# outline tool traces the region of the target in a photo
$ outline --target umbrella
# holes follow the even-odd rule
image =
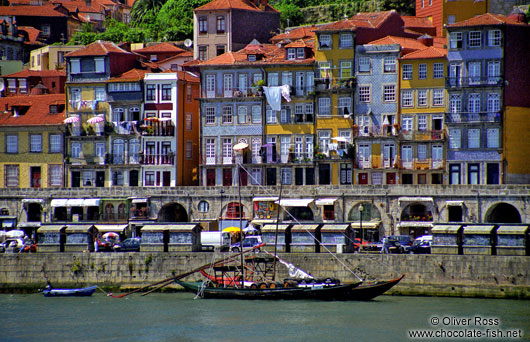
[[[102,122],[104,121],[104,118],[100,116],[95,116],[87,120],[87,123],[91,123],[92,124]]]
[[[66,118],[63,122],[66,123],[74,123],[79,121],[80,120],[78,116],[74,116]]]
[[[241,151],[247,148],[248,148],[248,144],[243,142],[241,142],[233,146],[233,149],[236,151]]]
[[[158,118],[154,117],[148,117],[143,120],[145,121],[149,121],[158,122],[159,120]]]
[[[163,122],[167,121],[171,121],[172,120],[171,118],[163,117],[164,118],[159,118],[158,121]]]
[[[24,231],[20,230],[13,230],[6,232],[5,236],[6,238],[10,238],[14,239],[16,238],[20,238],[24,237],[25,233]]]
[[[107,239],[114,239],[119,237],[119,234],[118,234],[114,232],[108,232],[104,234],[103,233],[102,238]]]
[[[253,226],[248,226],[242,230],[244,231],[242,232],[247,233],[255,233],[260,231],[255,227]]]
[[[233,227],[228,227],[222,230],[224,231],[221,232],[229,232],[227,233],[236,232],[240,232],[241,230],[240,228],[232,226]]]

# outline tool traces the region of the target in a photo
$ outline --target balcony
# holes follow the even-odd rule
[[[504,81],[503,77],[499,76],[489,76],[487,77],[446,77],[446,88],[464,87],[487,86],[495,86],[499,87],[504,85]]]
[[[140,154],[140,164],[145,165],[174,165],[175,159],[175,155],[171,153],[169,154]]]
[[[501,123],[501,112],[458,112],[456,113],[446,113],[446,123],[472,123],[476,122],[477,123],[492,122]]]
[[[336,77],[337,78],[330,77],[328,78],[319,78],[315,79],[315,90],[317,93],[334,92],[350,92],[355,90],[356,81],[355,77],[340,78]]]
[[[360,126],[354,125],[353,128],[353,137],[388,137],[397,136],[398,128],[392,125],[374,126],[368,125],[364,126]]]
[[[291,95],[294,96],[300,97],[311,96],[315,94],[315,86],[311,85],[312,86],[293,86],[291,90]]]
[[[138,153],[133,153],[131,154],[127,153],[119,154],[115,154],[107,153],[105,156],[105,164],[114,165],[118,165],[139,164],[140,162],[140,154]]]
[[[445,164],[443,160],[424,159],[414,158],[411,160],[401,160],[396,163],[400,169],[411,170],[434,170],[443,169]]]
[[[260,97],[264,96],[263,92],[263,88],[258,86],[250,87],[246,89],[241,90],[237,89],[229,89],[223,90],[219,92],[216,90],[206,90],[202,91],[201,97],[206,99],[225,98],[249,98]]]
[[[417,130],[412,131],[401,131],[398,137],[402,140],[415,141],[433,141],[442,140],[445,138],[445,134],[444,130],[423,131]]]
[[[161,122],[145,121],[139,126],[138,132],[143,136],[175,136],[175,127],[172,121]]]

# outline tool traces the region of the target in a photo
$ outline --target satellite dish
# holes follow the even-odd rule
[[[193,41],[190,39],[186,39],[184,42],[184,46],[188,48],[189,48],[193,45]]]

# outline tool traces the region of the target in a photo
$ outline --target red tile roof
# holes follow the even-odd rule
[[[403,50],[408,50],[408,52],[415,50],[425,49],[423,48],[427,47],[422,43],[415,39],[393,36],[386,36],[386,37],[373,41],[367,44],[374,45],[382,45],[399,44]]]
[[[139,81],[143,79],[144,79],[146,73],[149,73],[150,71],[142,69],[132,69],[118,76],[114,77],[113,77],[108,81],[106,82],[120,82]]]
[[[291,48],[310,47],[314,47],[314,39],[305,40],[301,39],[294,41],[286,45],[285,44],[285,48]]]
[[[2,111],[0,111],[0,126],[39,126],[62,125],[65,118],[65,111],[64,106],[62,108],[62,112],[55,114],[49,114],[49,107],[51,105],[65,105],[65,94],[47,94],[49,95],[16,96],[0,98],[0,108],[5,109],[7,104],[9,110],[14,106],[29,106],[29,108],[25,114],[20,116],[14,117],[12,113],[6,114]]]
[[[459,27],[481,26],[490,25],[523,25],[527,26],[527,24],[519,22],[513,18],[508,17],[498,14],[487,13],[459,22],[452,24],[447,25],[448,28]]]
[[[188,82],[194,83],[198,83],[200,82],[200,78],[196,75],[193,74],[189,72],[183,71],[176,71],[179,80],[184,80]]]
[[[97,41],[85,47],[67,54],[66,57],[72,57],[95,56],[105,56],[110,54],[110,53],[131,54],[131,53],[119,47],[114,43],[110,42]]]
[[[0,77],[5,78],[17,78],[38,77],[43,77],[66,76],[66,72],[62,70],[22,70],[22,71],[6,75],[3,75]]]
[[[26,32],[28,36],[28,42],[34,44],[39,44],[42,42],[37,41],[38,38],[41,31],[33,27],[27,26],[18,26],[18,30]]]
[[[434,28],[434,26],[432,22],[429,18],[425,17],[406,16],[401,16],[404,22],[405,26],[405,27],[414,28]]]
[[[292,30],[279,34],[275,36],[270,39],[272,43],[276,43],[285,40],[294,40],[315,37],[315,33],[314,32],[317,28],[317,26],[313,25],[311,26],[307,26],[296,28]]]
[[[316,32],[323,31],[342,31],[349,30],[353,31],[359,28],[377,28],[392,15],[397,13],[394,11],[387,11],[385,12],[369,12],[359,13],[350,19],[346,19],[322,26],[315,30]]]
[[[255,11],[278,12],[278,11],[268,4],[263,7],[259,7],[253,2],[249,0],[213,0],[207,4],[197,8],[193,11],[200,11],[223,10],[238,9]]]
[[[141,49],[135,50],[134,51],[134,52],[142,54],[149,53],[182,53],[187,51],[178,47],[173,44],[166,42],[162,42],[164,43],[155,44]]]
[[[421,59],[446,58],[447,52],[445,49],[436,48],[431,46],[432,47],[427,47],[421,50],[417,50],[409,53],[401,57],[402,60]]]
[[[99,4],[92,2],[91,6],[87,6],[86,2],[85,1],[63,0],[54,0],[53,3],[55,4],[59,4],[59,3],[69,10],[71,12],[76,12],[77,9],[80,13],[103,13],[104,9]]]
[[[44,17],[68,17],[68,15],[61,12],[55,9],[57,5],[50,4],[39,6],[26,5],[6,6],[0,6],[0,16],[9,16],[7,15],[16,16]]]

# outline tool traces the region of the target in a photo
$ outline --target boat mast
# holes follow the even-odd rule
[[[277,246],[279,222],[280,211],[281,205],[280,206],[282,193],[283,186],[282,175],[280,175],[280,190],[279,194],[278,205],[276,221],[275,237],[274,250],[274,255],[275,257],[273,263],[273,281],[275,281],[276,275],[276,263],[277,257],[276,259],[277,251]]]

